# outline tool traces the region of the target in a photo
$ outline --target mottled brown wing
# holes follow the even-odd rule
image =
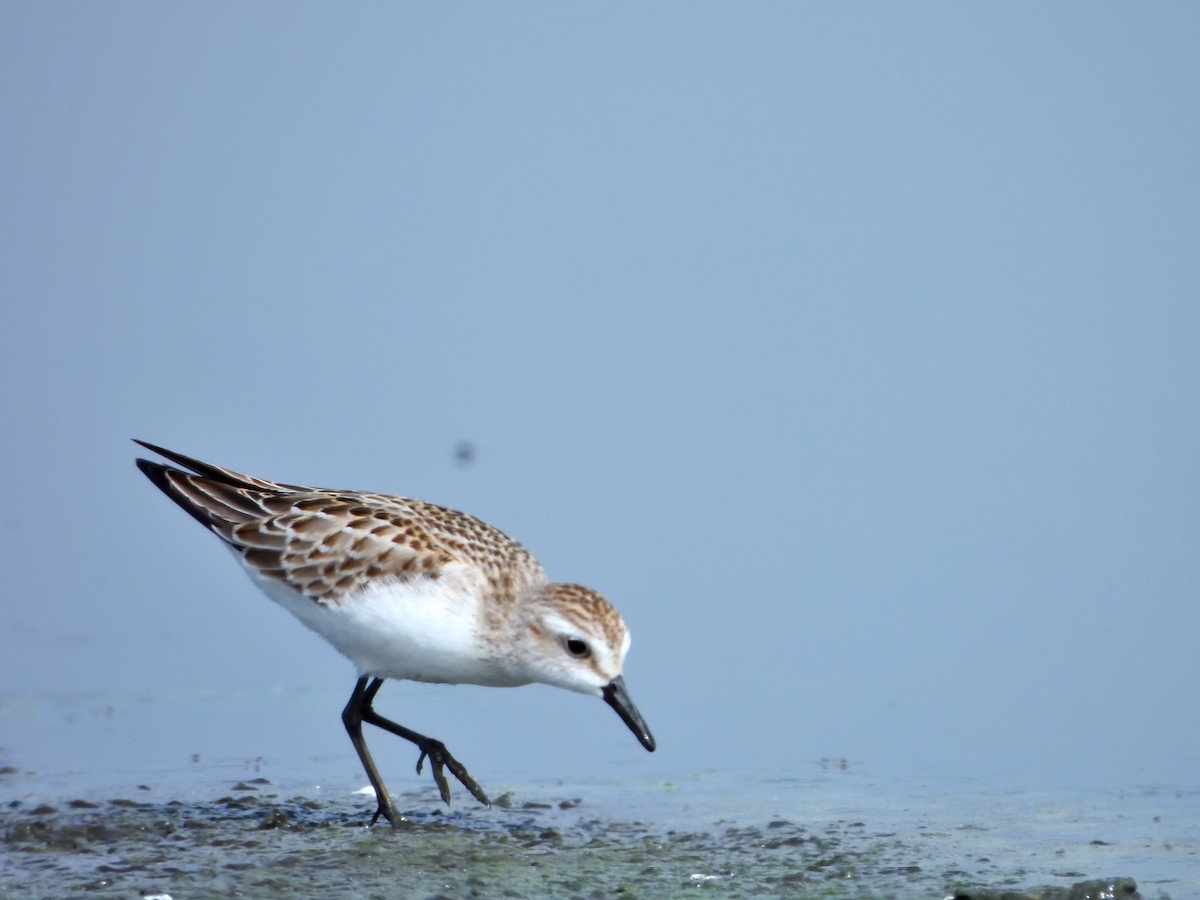
[[[439,578],[446,566],[468,559],[479,567],[495,593],[509,596],[526,585],[545,579],[539,565],[521,545],[474,517],[428,503],[376,494],[284,487],[173,454],[169,457],[206,473],[198,475],[139,458],[138,467],[177,504],[233,547],[260,576],[281,582],[315,601],[336,603],[378,578]]]
[[[363,497],[322,493],[264,495],[258,500],[264,515],[217,531],[242,554],[247,563],[263,577],[281,581],[313,600],[334,603],[362,589],[368,582],[388,577],[404,580],[421,577],[435,579],[456,560],[398,501],[383,505]]]

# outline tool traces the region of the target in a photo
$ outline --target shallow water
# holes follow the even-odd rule
[[[713,771],[649,779],[631,764],[628,780],[554,781],[533,776],[486,780],[496,803],[485,809],[457,788],[453,808],[441,806],[427,774],[417,779],[408,747],[371,736],[406,819],[403,828],[366,827],[373,809],[348,743],[331,754],[280,754],[274,745],[255,757],[201,756],[184,764],[146,764],[156,742],[136,739],[150,723],[165,723],[163,708],[153,708],[140,727],[118,703],[109,713],[101,700],[6,700],[0,705],[7,759],[0,759],[0,895],[25,897],[170,895],[268,897],[504,897],[509,896],[656,897],[695,893],[723,897],[1116,897],[1183,898],[1200,896],[1200,791],[1158,787],[1088,791],[1017,790],[979,780],[915,779],[880,775],[843,760],[809,761],[789,773]],[[201,702],[173,701],[181,715],[195,714]],[[67,765],[82,754],[95,766]]]
[[[1134,879],[1145,897],[1192,897],[1200,891],[1195,825],[1197,797],[1150,791],[1091,797],[976,791],[969,785],[887,785],[842,772],[803,780],[754,778],[718,772],[666,784],[527,785],[499,796],[491,809],[459,803],[445,811],[431,789],[400,796],[407,817],[401,829],[366,826],[373,804],[348,790],[284,788],[260,775],[205,791],[145,785],[112,796],[47,795],[34,776],[8,769],[2,780],[0,894],[59,897],[82,891],[98,897],[136,897],[140,894],[325,897],[671,896],[687,889],[725,897],[804,895],[826,897],[997,896],[1000,891],[1020,891],[1019,896],[1132,897]],[[1101,882],[1075,893],[1060,893],[1095,878]],[[790,808],[790,816],[765,812]]]

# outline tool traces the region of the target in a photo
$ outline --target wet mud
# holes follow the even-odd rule
[[[544,896],[594,898],[701,896],[726,897],[931,897],[964,900],[1133,900],[1142,896],[1133,880],[1101,872],[1056,872],[1057,885],[1038,884],[1035,872],[981,854],[964,861],[957,847],[941,847],[936,832],[900,833],[874,828],[870,821],[842,820],[803,824],[780,818],[750,827],[727,824],[686,829],[594,816],[580,796],[531,801],[505,794],[492,809],[434,809],[427,792],[399,797],[401,809],[423,810],[405,818],[401,828],[367,827],[372,807],[363,797],[342,801],[278,796],[265,778],[236,784],[228,794],[204,801],[157,798],[149,787],[127,797],[40,802],[9,800],[0,812],[0,895],[16,897],[219,897],[488,898]],[[1148,897],[1171,896],[1159,890]]]

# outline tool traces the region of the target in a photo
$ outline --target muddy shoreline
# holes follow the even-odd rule
[[[281,797],[264,778],[208,800],[164,799],[149,787],[106,800],[75,798],[57,802],[9,800],[0,813],[0,894],[16,897],[189,897],[212,896],[261,897],[663,897],[695,892],[722,897],[956,897],[975,900],[1073,900],[1141,897],[1132,878],[1065,868],[1047,885],[1028,866],[985,855],[961,859],[926,828],[907,833],[875,827],[869,819],[800,823],[779,817],[750,827],[726,822],[692,829],[594,816],[585,797],[501,797],[493,808],[439,810],[425,791],[400,797],[401,809],[409,809],[402,828],[366,827],[371,811],[364,798],[332,801],[303,796]],[[1163,889],[1144,896],[1170,897]]]

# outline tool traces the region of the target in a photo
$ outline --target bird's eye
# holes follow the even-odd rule
[[[577,658],[582,658],[588,656],[590,651],[587,644],[583,640],[576,638],[568,638],[565,643],[566,648],[571,655]]]

